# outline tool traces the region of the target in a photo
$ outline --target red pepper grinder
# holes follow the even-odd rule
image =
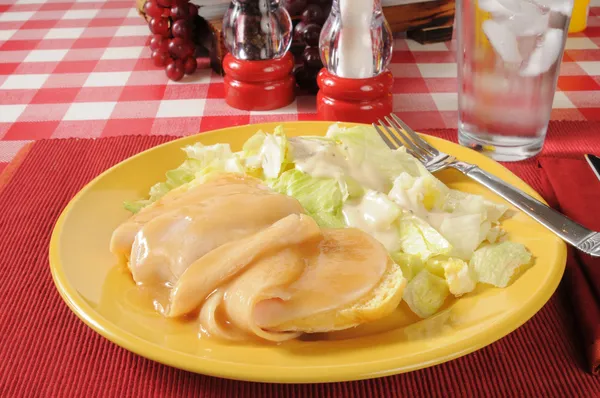
[[[280,108],[290,104],[294,99],[295,82],[292,73],[294,62],[292,55],[288,53],[292,37],[291,33],[292,25],[291,19],[287,11],[279,5],[279,0],[232,0],[223,20],[223,31],[225,44],[229,52],[223,60],[225,96],[226,101],[229,106],[239,109],[253,111],[262,111]]]
[[[393,98],[391,91],[393,76],[387,68],[392,56],[393,38],[391,30],[382,13],[381,0],[334,0],[331,12],[320,35],[320,45],[321,58],[325,66],[318,75],[317,82],[320,90],[317,97],[317,111],[319,119],[323,120],[366,123],[372,123],[390,114],[393,109]]]

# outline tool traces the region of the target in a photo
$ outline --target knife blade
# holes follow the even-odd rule
[[[600,181],[600,158],[594,155],[590,154],[585,154],[584,156],[587,161],[595,174],[598,178]]]

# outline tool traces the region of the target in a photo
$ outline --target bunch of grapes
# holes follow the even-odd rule
[[[175,81],[181,80],[185,74],[193,74],[197,68],[195,34],[196,29],[195,24],[198,17],[198,7],[187,0],[148,0],[144,5],[143,9],[147,19],[150,30],[153,35],[149,45],[152,51],[151,59],[156,66],[164,67],[168,78]]]
[[[297,84],[302,88],[310,92],[316,92],[318,89],[316,81],[316,77],[318,73],[323,66],[320,56],[319,47],[319,39],[321,30],[323,25],[327,19],[331,10],[332,0],[282,0],[283,4],[290,14],[294,23],[294,37],[292,46],[292,50],[296,55],[301,64],[294,72]]]

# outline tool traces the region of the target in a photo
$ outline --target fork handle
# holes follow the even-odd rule
[[[590,230],[577,223],[569,218],[522,191],[506,183],[490,173],[483,170],[477,166],[463,162],[454,162],[451,166],[460,171],[467,176],[485,186],[527,214],[560,237],[560,238],[586,253],[595,256],[600,256],[600,234]]]

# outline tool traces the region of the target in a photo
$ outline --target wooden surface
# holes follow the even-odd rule
[[[438,0],[430,2],[410,4],[383,8],[384,15],[394,33],[407,32],[408,37],[421,43],[443,42],[451,39],[455,12],[455,0]]]

